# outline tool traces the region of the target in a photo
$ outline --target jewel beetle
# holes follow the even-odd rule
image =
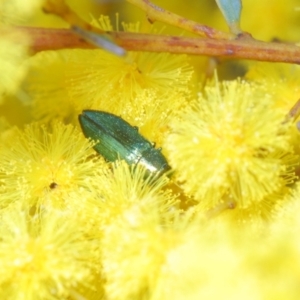
[[[166,159],[161,152],[161,148],[157,148],[139,133],[137,127],[134,127],[120,117],[110,113],[102,111],[90,110],[83,110],[82,114],[79,115],[79,120],[84,136],[98,142],[93,148],[108,161],[112,162],[118,159],[124,159],[129,165],[138,164],[143,165],[145,168],[147,173],[153,175],[160,175],[171,169]]]

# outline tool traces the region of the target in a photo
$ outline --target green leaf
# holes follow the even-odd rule
[[[96,46],[102,48],[119,56],[124,56],[126,53],[125,49],[115,44],[105,36],[103,35],[88,31],[81,28],[77,26],[73,26],[72,29],[74,32],[82,37],[87,41]]]
[[[223,15],[224,16],[227,23],[232,32],[237,33],[240,31],[239,28],[240,18],[241,14],[242,6],[241,0],[216,0],[217,4]]]

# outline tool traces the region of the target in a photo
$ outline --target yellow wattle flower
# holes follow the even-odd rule
[[[29,0],[25,1],[19,0],[1,0],[0,3],[0,23],[7,24],[19,24],[26,21],[29,18],[41,8],[41,5],[43,0]]]
[[[296,65],[265,63],[267,62],[261,62],[259,63],[253,63],[249,65],[249,69],[246,75],[246,78],[265,88],[272,97],[272,104],[275,109],[280,109],[283,113],[287,113],[295,104],[300,99],[300,67]],[[295,124],[291,129],[290,132],[292,138],[291,142],[296,153],[300,155],[300,146],[299,142],[300,134]],[[294,123],[298,119],[299,121],[299,117],[295,116]]]
[[[171,131],[164,144],[171,166],[175,169],[176,177],[182,184],[185,191],[193,196],[198,201],[200,206],[206,209],[211,209],[223,203],[232,203],[239,208],[248,208],[253,203],[258,203],[265,197],[281,189],[285,184],[290,183],[290,177],[293,177],[293,168],[296,158],[292,154],[288,130],[290,124],[283,124],[284,114],[279,110],[274,109],[270,99],[265,90],[256,85],[238,81],[218,83],[213,87],[208,87],[202,95],[182,112],[181,116],[170,123]]]
[[[294,126],[284,122],[286,114],[299,97],[298,66],[251,67],[246,77],[251,83],[236,80],[209,86],[197,101],[190,101],[193,90],[192,76],[194,71],[185,55],[130,53],[124,58],[116,57],[101,50],[76,50],[46,51],[31,58],[28,64],[23,64],[26,57],[25,49],[10,36],[0,42],[0,65],[3,79],[0,83],[0,94],[15,94],[20,99],[19,85],[26,75],[24,87],[28,89],[28,97],[35,119],[45,122],[53,121],[53,125],[29,124],[25,130],[17,129],[0,119],[0,299],[81,299],[149,299],[153,300],[176,299],[286,299],[298,300],[299,296],[299,180],[295,178],[294,169],[299,159],[293,152],[300,153],[299,134]],[[77,124],[78,113],[87,108],[110,111],[120,116],[139,129],[149,140],[164,145],[163,150],[174,171],[173,177],[145,179],[144,170],[138,166],[128,167],[123,161],[108,165],[100,159],[82,133],[70,125],[61,124],[56,120]],[[242,27],[257,36],[254,28],[259,28],[262,39],[271,39],[276,33],[282,38],[298,37],[299,13],[296,9],[297,0],[271,2],[267,0],[245,0]],[[162,0],[162,7],[188,11],[185,16],[207,24],[222,21],[212,2],[192,4],[177,0]],[[30,16],[39,0],[0,0],[0,26]],[[193,200],[184,204],[178,202],[177,197],[167,186],[174,180]],[[262,14],[269,13],[273,18],[265,17],[267,26],[261,27],[251,10]],[[108,18],[102,17],[96,22],[105,30],[113,30]],[[71,4],[86,18],[86,9],[80,11],[88,2],[81,0]],[[9,114],[10,107],[17,116],[13,102],[0,112],[11,122]],[[138,24],[122,24],[126,31],[139,32]],[[235,204],[235,210],[222,211]],[[114,1],[99,0],[112,6]],[[132,6],[128,5],[132,19]],[[204,70],[196,68],[198,75]]]
[[[92,240],[84,239],[82,233],[76,226],[77,222],[76,217],[70,218],[66,221],[65,217],[59,214],[42,213],[38,216],[34,217],[30,217],[26,211],[18,205],[13,205],[6,209],[0,211],[0,232],[1,236],[0,247],[0,262],[1,266],[0,275],[0,294],[2,299],[22,299],[26,300],[35,299],[65,299],[76,294],[80,295],[83,288],[92,288],[88,285],[93,281],[93,264],[89,260],[95,248]]]
[[[27,72],[27,68],[25,61],[28,57],[28,49],[30,45],[30,37],[22,33],[22,34],[11,25],[20,24],[33,15],[40,7],[42,0],[30,0],[26,1],[18,0],[0,0],[0,29],[1,33],[0,48],[0,61],[1,71],[0,94],[0,106],[2,103],[3,99],[6,94],[13,95],[17,95],[22,101],[22,93],[18,93],[18,89]]]
[[[46,121],[56,118],[66,121],[74,120],[81,111],[88,108],[107,111],[124,116],[125,110],[127,119],[141,119],[145,117],[145,112],[156,107],[158,112],[154,114],[157,119],[163,114],[168,114],[173,111],[170,106],[165,110],[169,99],[177,107],[183,104],[191,96],[193,70],[185,55],[172,55],[164,53],[130,52],[124,57],[119,57],[100,49],[90,50],[73,49],[75,50],[47,51],[36,55],[30,59],[29,64],[30,74],[25,83],[28,93],[33,99],[33,113],[36,118]],[[148,96],[153,94],[154,98],[143,100],[143,94]],[[157,102],[151,109],[146,101]],[[140,108],[138,112],[131,108],[134,106]],[[163,105],[162,109],[158,109]]]
[[[29,44],[29,38],[23,35],[17,33],[12,30],[7,28],[11,33],[6,35],[2,35],[0,42],[0,61],[1,69],[0,96],[0,103],[1,105],[4,99],[3,96],[7,94],[13,94],[17,93],[19,87],[22,81],[27,73],[27,67],[24,62],[27,57],[27,48]],[[1,31],[1,24],[0,29]]]
[[[103,267],[103,275],[106,279],[104,287],[107,296],[111,299],[134,299],[144,293],[144,288],[154,283],[154,275],[161,265],[165,249],[170,247],[170,242],[165,243],[165,239],[169,239],[164,232],[164,226],[172,222],[172,218],[177,212],[177,205],[176,196],[165,188],[169,181],[167,177],[145,177],[145,169],[139,165],[130,167],[123,160],[112,165],[112,170],[107,171],[106,175],[99,182],[99,188],[101,192],[99,218],[102,222],[101,230],[102,234],[101,243],[101,263]]]
[[[1,157],[2,161],[0,167],[0,191],[1,207],[5,206],[12,202],[21,202],[27,207],[30,205],[35,205],[40,202],[51,201],[47,204],[55,205],[51,202],[61,202],[71,192],[84,190],[95,194],[97,190],[97,177],[105,167],[105,163],[101,158],[100,160],[96,157],[89,159],[90,156],[95,154],[91,144],[84,137],[82,133],[75,129],[70,125],[64,125],[60,123],[56,123],[48,127],[34,122],[23,130],[18,130],[12,135],[7,134],[4,145],[0,148]]]
[[[246,77],[249,80],[253,81],[262,86],[272,95],[272,102],[274,106],[281,109],[285,112],[292,108],[292,107],[299,98],[300,94],[300,67],[297,65],[280,64],[275,64],[264,62],[250,64]]]
[[[137,165],[128,166],[126,162],[122,160],[112,164],[112,170],[107,170],[99,182],[98,187],[101,192],[101,197],[102,201],[98,204],[102,209],[100,218],[102,218],[104,226],[113,222],[117,219],[136,207],[143,210],[147,210],[154,206],[155,208],[159,208],[161,213],[166,214],[177,206],[176,196],[166,189],[169,179],[164,175],[160,177],[154,176],[146,177],[146,171],[143,166],[137,164]]]

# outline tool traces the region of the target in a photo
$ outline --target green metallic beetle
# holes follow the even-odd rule
[[[107,112],[91,110],[84,110],[80,116],[79,114],[79,121],[83,132],[86,137],[98,142],[93,148],[108,161],[112,162],[118,159],[123,159],[130,165],[136,164],[143,165],[149,174],[154,175],[161,175],[171,169],[166,159],[161,152],[161,148],[156,149],[149,141],[139,134],[137,127],[131,126],[128,122],[117,116]]]

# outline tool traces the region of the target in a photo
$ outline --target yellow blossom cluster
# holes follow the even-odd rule
[[[182,54],[131,52],[121,57],[101,49],[67,49],[29,53],[30,37],[11,29],[13,25],[62,26],[55,18],[51,19],[40,10],[43,1],[36,1],[0,0],[0,30],[3,34],[0,43],[0,227],[0,299],[16,300],[47,299],[89,300],[246,299],[300,299],[300,246],[299,242],[300,190],[299,172],[300,134],[296,124],[298,115],[292,115],[294,105],[300,97],[300,68],[296,65],[248,62],[222,63],[209,78],[209,58],[197,58]],[[102,141],[85,138],[79,125],[78,114],[87,109],[109,112],[127,121],[156,148],[160,148],[171,168],[170,172],[161,176],[149,175],[141,164],[129,165],[122,159],[110,163],[92,148]],[[299,13],[296,0],[274,1],[248,1],[244,1],[244,28],[255,35],[258,12],[266,24],[259,33],[262,39],[299,39]],[[150,27],[146,18],[121,1],[99,1],[95,3],[81,0],[73,7],[86,20],[86,11],[91,10],[90,24],[105,31],[122,30],[129,32],[183,32],[167,27]],[[177,0],[163,0],[160,5],[179,14],[184,11],[187,18],[198,19],[215,27],[226,25],[213,1],[199,1],[194,5]],[[132,21],[138,16],[141,23],[124,23],[112,27],[110,18],[98,15],[101,7],[112,15],[119,7],[120,17]]]

